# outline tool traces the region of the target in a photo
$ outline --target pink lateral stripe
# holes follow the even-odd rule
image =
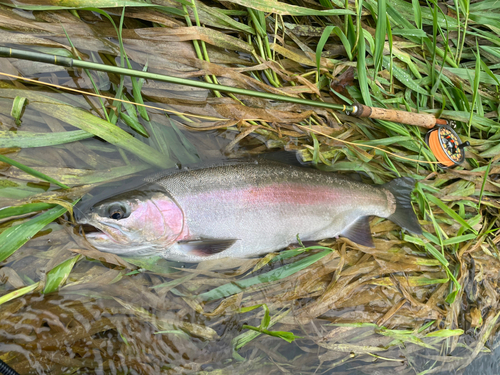
[[[338,189],[323,186],[311,188],[311,185],[295,184],[273,184],[262,187],[252,187],[244,189],[218,190],[199,194],[198,198],[205,199],[228,200],[235,203],[240,202],[267,204],[281,204],[285,203],[299,205],[310,205],[330,203],[335,202],[344,203],[362,200],[377,204],[387,204],[384,194],[373,194],[367,195],[366,192],[357,192],[347,189]]]

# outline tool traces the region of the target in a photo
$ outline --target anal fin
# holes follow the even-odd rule
[[[227,249],[233,245],[237,240],[235,239],[199,239],[201,240],[185,241],[181,241],[177,243],[178,248],[185,253],[187,253],[203,257],[204,256],[208,256],[219,253]]]
[[[345,237],[358,244],[363,246],[370,247],[375,247],[372,239],[369,220],[369,216],[364,216],[359,218],[341,232],[341,236]]]

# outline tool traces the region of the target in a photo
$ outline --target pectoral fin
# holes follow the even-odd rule
[[[341,232],[341,236],[345,237],[358,244],[363,246],[370,247],[374,247],[373,240],[371,234],[370,226],[369,221],[369,216],[363,216],[358,219],[346,228]]]
[[[181,241],[177,243],[178,248],[185,253],[195,255],[202,257],[204,256],[208,256],[219,253],[227,249],[233,245],[237,240],[235,239],[199,239],[201,240],[187,241]]]

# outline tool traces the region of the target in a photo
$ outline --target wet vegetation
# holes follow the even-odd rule
[[[417,127],[350,117],[340,112],[234,94],[22,60],[0,58],[0,208],[0,273],[0,358],[21,374],[98,373],[134,374],[333,373],[448,373],[464,369],[477,357],[492,352],[500,323],[499,290],[500,125],[498,121],[500,40],[497,24],[500,8],[498,1],[338,0],[242,0],[206,1],[190,0],[116,1],[105,0],[1,0],[0,5],[0,41],[4,46],[264,92],[342,104],[357,102],[378,107],[430,113],[456,123],[456,132],[469,143],[464,164],[452,169],[441,169],[424,141],[424,131]],[[364,180],[380,184],[402,175],[418,180],[412,201],[425,233],[420,237],[411,236],[389,221],[377,218],[370,223],[377,248],[364,248],[345,239],[325,240],[319,245],[290,249],[258,259],[233,259],[189,265],[158,260],[125,259],[92,249],[71,224],[71,208],[93,185],[118,179],[152,168],[168,168],[210,159],[256,154],[280,149],[295,152],[318,168],[343,173],[359,172]]]

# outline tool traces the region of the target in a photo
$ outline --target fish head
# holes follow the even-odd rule
[[[93,199],[88,202],[82,202],[81,206],[75,206],[75,220],[85,228],[93,227],[96,231],[87,232],[85,236],[91,245],[102,251],[125,255],[150,255],[167,249],[175,243],[184,231],[184,216],[180,207],[167,192],[153,189],[145,190],[134,190],[121,193],[112,197],[97,201]]]

